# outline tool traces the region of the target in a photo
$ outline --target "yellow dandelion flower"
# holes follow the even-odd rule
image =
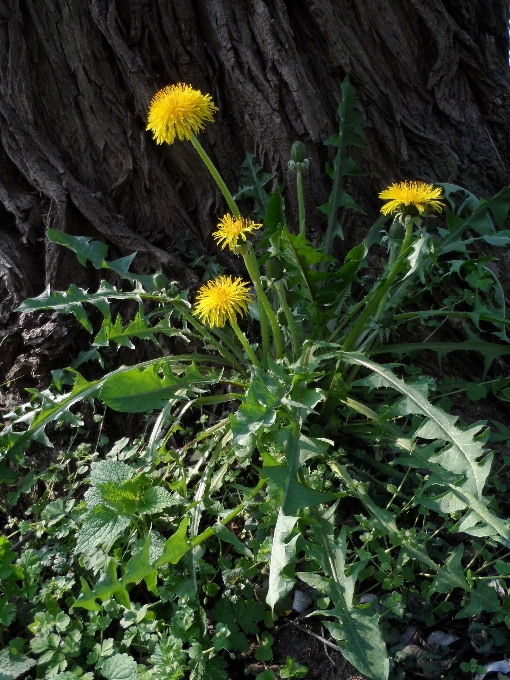
[[[154,138],[159,145],[165,142],[172,144],[175,140],[176,134],[180,140],[190,140],[193,135],[204,129],[204,121],[214,122],[212,114],[217,108],[212,101],[210,95],[204,95],[190,86],[182,83],[167,86],[156,93],[152,99],[149,110],[147,130],[152,130]]]
[[[193,313],[204,323],[208,323],[210,327],[224,327],[227,317],[232,324],[236,324],[236,314],[241,315],[247,311],[247,305],[252,301],[253,297],[247,290],[249,283],[243,282],[241,278],[233,279],[229,276],[221,276],[210,281],[199,289]]]
[[[262,224],[257,224],[246,218],[239,217],[235,217],[229,214],[225,214],[218,223],[218,230],[211,235],[223,249],[228,245],[230,250],[234,250],[238,243],[238,240],[246,241],[246,234],[262,227]]]
[[[380,210],[385,215],[392,213],[401,213],[414,215],[426,213],[429,208],[437,212],[441,212],[444,204],[441,200],[443,197],[443,191],[441,187],[436,187],[420,182],[416,182],[405,181],[390,186],[379,194],[379,198],[389,200]]]

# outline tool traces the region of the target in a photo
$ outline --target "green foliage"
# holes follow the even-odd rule
[[[242,184],[239,188],[237,194],[233,197],[236,201],[248,198],[254,199],[256,203],[255,212],[259,217],[263,218],[267,208],[270,197],[264,188],[275,175],[275,173],[264,173],[261,167],[257,162],[254,155],[247,152],[246,157],[241,167],[243,170]]]
[[[318,208],[328,216],[328,222],[324,240],[324,254],[332,255],[333,239],[337,235],[343,238],[343,231],[338,219],[338,209],[343,208],[349,208],[364,213],[362,209],[343,188],[342,179],[346,176],[356,176],[365,174],[348,154],[348,146],[355,146],[365,148],[367,145],[363,137],[363,122],[360,111],[361,108],[354,90],[347,76],[342,85],[342,92],[343,98],[338,110],[340,122],[339,133],[329,138],[325,143],[338,149],[333,168],[327,167],[328,174],[333,180],[333,187],[328,203]]]
[[[361,672],[374,680],[400,679],[409,667],[428,677],[455,678],[459,670],[471,673],[487,651],[510,652],[509,566],[510,528],[505,511],[510,457],[494,457],[489,445],[510,446],[509,423],[471,422],[459,402],[476,408],[488,399],[510,402],[510,380],[499,372],[510,351],[506,300],[489,257],[476,257],[475,244],[507,249],[510,239],[505,223],[510,205],[508,187],[489,200],[480,200],[457,185],[444,184],[445,220],[411,217],[385,231],[382,217],[340,264],[332,257],[333,236],[340,235],[339,208],[361,210],[342,188],[343,177],[362,174],[348,154],[349,146],[363,146],[361,108],[347,79],[340,108],[340,131],[327,142],[338,150],[330,175],[333,181],[324,246],[319,250],[306,240],[301,204],[299,235],[287,222],[283,191],[265,192],[271,179],[248,153],[238,199],[252,198],[264,227],[248,261],[258,296],[242,329],[206,327],[193,316],[191,302],[160,272],[142,276],[129,271],[134,255],[109,262],[106,244],[49,230],[49,239],[74,251],[82,265],[90,264],[122,284],[103,280],[95,293],[71,286],[67,292],[47,291],[19,307],[25,313],[47,310],[73,315],[91,334],[90,348],[79,354],[71,366],[53,372],[53,383],[13,409],[0,436],[1,508],[8,520],[9,535],[0,537],[0,677],[16,678],[33,668],[34,677],[227,680],[229,656],[248,656],[264,664],[259,680],[273,679],[273,647],[281,621],[292,608],[292,595],[307,587],[312,595],[305,616],[320,617],[342,654]],[[477,660],[459,665],[447,644],[401,645],[400,631],[417,622],[427,628],[467,626]],[[420,358],[423,351],[435,352],[440,360],[454,351],[482,355],[479,376],[434,378],[424,375]],[[139,426],[137,440],[107,441],[109,412],[132,414]],[[116,350],[140,348],[147,341],[166,350],[155,359],[119,367]],[[378,271],[365,268],[370,248],[378,241],[389,250]],[[280,671],[281,678],[304,677],[308,669],[289,657]],[[441,326],[451,320],[459,325],[460,342],[441,341]],[[186,354],[171,353],[175,337],[204,349]],[[279,265],[264,278],[257,273],[269,257]],[[202,259],[206,280],[220,271],[217,264]],[[404,327],[417,338],[403,344],[398,336]]]

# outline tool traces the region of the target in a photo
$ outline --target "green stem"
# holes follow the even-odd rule
[[[305,208],[303,190],[302,171],[298,168],[296,172],[297,190],[298,203],[299,223],[299,232],[300,236],[306,238],[305,217]]]
[[[345,351],[351,351],[356,345],[359,336],[363,330],[367,321],[385,298],[393,282],[400,271],[405,260],[408,248],[411,242],[412,234],[413,221],[409,220],[406,226],[406,232],[399,255],[388,276],[376,295],[369,302],[354,327],[347,336],[344,342],[344,347]]]
[[[231,320],[230,322],[233,329],[250,359],[255,366],[260,367],[260,363],[249,344],[246,338],[241,330],[236,323]]]
[[[377,288],[375,288],[369,293],[349,311],[345,315],[343,319],[335,330],[328,339],[328,343],[332,343],[335,338],[358,312],[364,305],[368,303],[377,292]],[[339,340],[340,344],[343,341]]]
[[[246,268],[255,287],[259,304],[259,309],[261,317],[264,312],[270,323],[274,339],[276,359],[281,359],[283,355],[283,340],[281,331],[272,308],[262,286],[258,264],[252,245],[248,242],[239,249],[245,261]]]
[[[201,324],[190,314],[181,308],[179,310],[181,314],[192,326],[196,328],[201,335],[216,348],[218,352],[238,370],[242,373],[246,373],[246,368],[241,365],[222,344],[216,341],[210,334],[205,327]]]
[[[324,240],[324,246],[323,251],[325,255],[332,255],[333,235],[335,220],[337,217],[338,195],[341,190],[341,182],[340,173],[337,171],[339,166],[341,154],[341,149],[339,149],[334,164],[334,170],[335,170],[332,190],[329,203],[330,207],[330,212],[328,216],[328,223]],[[321,269],[323,270],[327,267],[327,263],[321,263]]]
[[[215,327],[210,330],[217,336],[220,341],[226,345],[235,356],[239,359],[242,364],[243,361],[243,355],[239,348],[236,344],[232,337],[226,332],[221,328]]]
[[[224,197],[232,213],[236,217],[242,217],[236,205],[233,197],[219,173],[209,157],[196,137],[192,133],[191,142],[213,177]]]
[[[294,359],[297,359],[300,353],[300,348],[297,330],[292,312],[287,302],[283,281],[275,281],[274,283],[280,304],[285,314],[294,350]]]
[[[219,522],[223,525],[226,526],[241,513],[250,502],[258,495],[259,491],[263,488],[267,481],[267,479],[261,479],[246,501],[240,504],[235,508],[225,517]],[[189,548],[187,549],[193,548],[200,544],[209,538],[215,533],[212,527],[209,527],[189,542]]]

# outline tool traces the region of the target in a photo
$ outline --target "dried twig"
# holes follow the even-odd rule
[[[338,646],[328,641],[323,637],[306,629],[301,627],[294,622],[290,622],[290,624],[299,630],[306,633],[311,636],[322,642],[323,644],[332,648],[335,652],[340,653]]]
[[[336,663],[335,662],[331,657],[328,651],[327,646],[328,645],[324,644],[324,650],[325,654],[332,665],[336,667]],[[324,628],[325,627],[321,626],[321,632],[323,636],[324,634]]]

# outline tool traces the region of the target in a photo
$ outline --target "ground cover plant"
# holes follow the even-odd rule
[[[267,190],[271,179],[247,153],[240,190],[233,198],[195,136],[216,110],[210,98],[183,84],[163,89],[150,104],[149,127],[158,143],[190,140],[222,189],[230,212],[219,217],[215,241],[243,258],[248,276],[234,278],[209,260],[200,291],[183,291],[161,273],[140,276],[129,269],[134,255],[111,261],[106,244],[48,229],[48,237],[108,276],[94,293],[72,286],[66,291],[47,291],[19,307],[22,313],[52,310],[73,315],[93,335],[89,350],[80,353],[72,365],[53,372],[53,383],[13,409],[0,436],[2,509],[8,530],[0,539],[0,677],[72,678],[221,680],[233,676],[232,660],[257,661],[256,680],[307,676],[308,669],[290,656],[280,668],[272,664],[274,636],[294,609],[304,622],[320,619],[344,656],[368,678],[454,678],[485,674],[480,665],[510,652],[510,532],[506,483],[510,458],[500,454],[495,463],[491,445],[510,444],[509,423],[464,422],[451,411],[455,399],[510,401],[510,384],[504,359],[510,354],[506,302],[492,260],[507,256],[510,234],[504,227],[510,205],[510,187],[486,201],[455,185],[406,181],[382,191],[382,216],[340,265],[333,256],[334,237],[342,237],[339,208],[362,210],[344,190],[344,177],[362,174],[348,148],[364,145],[360,108],[349,80],[344,81],[339,133],[325,142],[335,149],[330,200],[319,209],[328,217],[324,241],[317,249],[307,240],[302,175],[310,171],[303,143],[295,143],[289,166],[296,174],[300,224],[287,225],[283,189]],[[415,358],[425,351],[435,352],[439,359],[452,352],[477,352],[482,356],[480,376],[470,381],[453,376],[437,378],[424,374]],[[108,411],[141,414],[139,437],[108,442],[101,432]],[[163,348],[156,358],[134,365],[118,365],[115,349],[144,341]],[[460,342],[440,342],[441,327],[454,318],[464,334]],[[494,246],[495,257],[478,256],[477,242]],[[189,352],[167,352],[175,341],[189,345]],[[411,329],[414,342],[399,342],[399,334]],[[375,266],[367,267],[373,252],[384,253]]]

